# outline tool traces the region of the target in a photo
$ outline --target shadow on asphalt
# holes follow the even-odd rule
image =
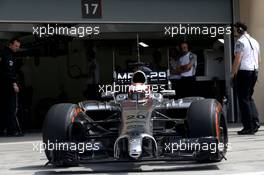
[[[39,175],[58,174],[84,174],[99,173],[97,174],[104,173],[123,173],[121,174],[132,172],[161,172],[168,171],[166,172],[173,171],[205,171],[219,170],[217,163],[213,163],[207,164],[203,163],[183,162],[166,162],[160,163],[156,162],[154,163],[139,163],[141,164],[135,163],[121,163],[115,164],[117,163],[92,164],[88,164],[90,165],[83,164],[77,167],[55,167],[51,165],[47,166],[42,165],[44,166],[39,165],[35,166],[27,166],[15,168],[10,169],[10,170],[15,171],[37,171],[33,174],[35,175]]]

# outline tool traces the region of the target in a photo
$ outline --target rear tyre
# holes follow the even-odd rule
[[[218,162],[223,159],[227,149],[228,138],[227,131],[227,126],[225,116],[223,115],[222,108],[221,104],[217,100],[213,99],[204,99],[202,100],[194,101],[188,110],[188,117],[187,121],[188,125],[188,132],[189,138],[204,138],[207,145],[211,149],[205,150],[203,149],[197,152],[196,157],[198,162]]]
[[[65,143],[69,142],[70,141],[69,136],[69,127],[71,124],[72,116],[73,118],[75,110],[77,107],[77,105],[68,103],[65,103],[61,104],[57,104],[51,107],[46,116],[43,127],[43,142],[46,146],[45,153],[47,158],[50,162],[56,166],[74,166],[78,165],[77,162],[77,155],[74,153],[67,151],[56,150],[54,149],[52,150],[47,148],[48,144]]]

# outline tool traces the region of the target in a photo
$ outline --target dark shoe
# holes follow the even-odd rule
[[[254,135],[255,131],[254,133],[254,130],[250,129],[242,129],[242,130],[237,132],[238,135]]]
[[[20,137],[24,136],[24,134],[19,132],[15,132],[17,133],[10,133],[6,135],[9,137]]]
[[[3,132],[0,132],[0,137],[6,136],[7,135]]]
[[[260,128],[260,124],[258,123],[257,122],[253,130],[254,133],[258,132],[259,128]]]

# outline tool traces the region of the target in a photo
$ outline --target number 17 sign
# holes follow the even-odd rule
[[[102,11],[101,0],[82,0],[81,4],[82,6],[82,17],[85,18],[101,18],[102,16]]]

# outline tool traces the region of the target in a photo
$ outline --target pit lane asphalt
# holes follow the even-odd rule
[[[38,151],[34,150],[34,144],[41,143],[41,133],[29,133],[22,137],[0,137],[0,175],[26,175],[31,174],[35,175],[64,174],[156,174],[164,174],[165,171],[167,175],[174,174],[190,174],[195,175],[206,174],[210,175],[214,174],[243,175],[257,175],[264,174],[264,126],[261,127],[259,132],[254,135],[239,136],[235,133],[241,128],[238,126],[229,126],[229,142],[231,147],[226,156],[227,161],[223,160],[221,163],[207,164],[199,164],[191,162],[155,162],[147,163],[149,162],[139,163],[110,163],[82,165],[78,167],[64,168],[54,168],[52,165],[44,166],[47,160],[43,152],[41,153]]]

